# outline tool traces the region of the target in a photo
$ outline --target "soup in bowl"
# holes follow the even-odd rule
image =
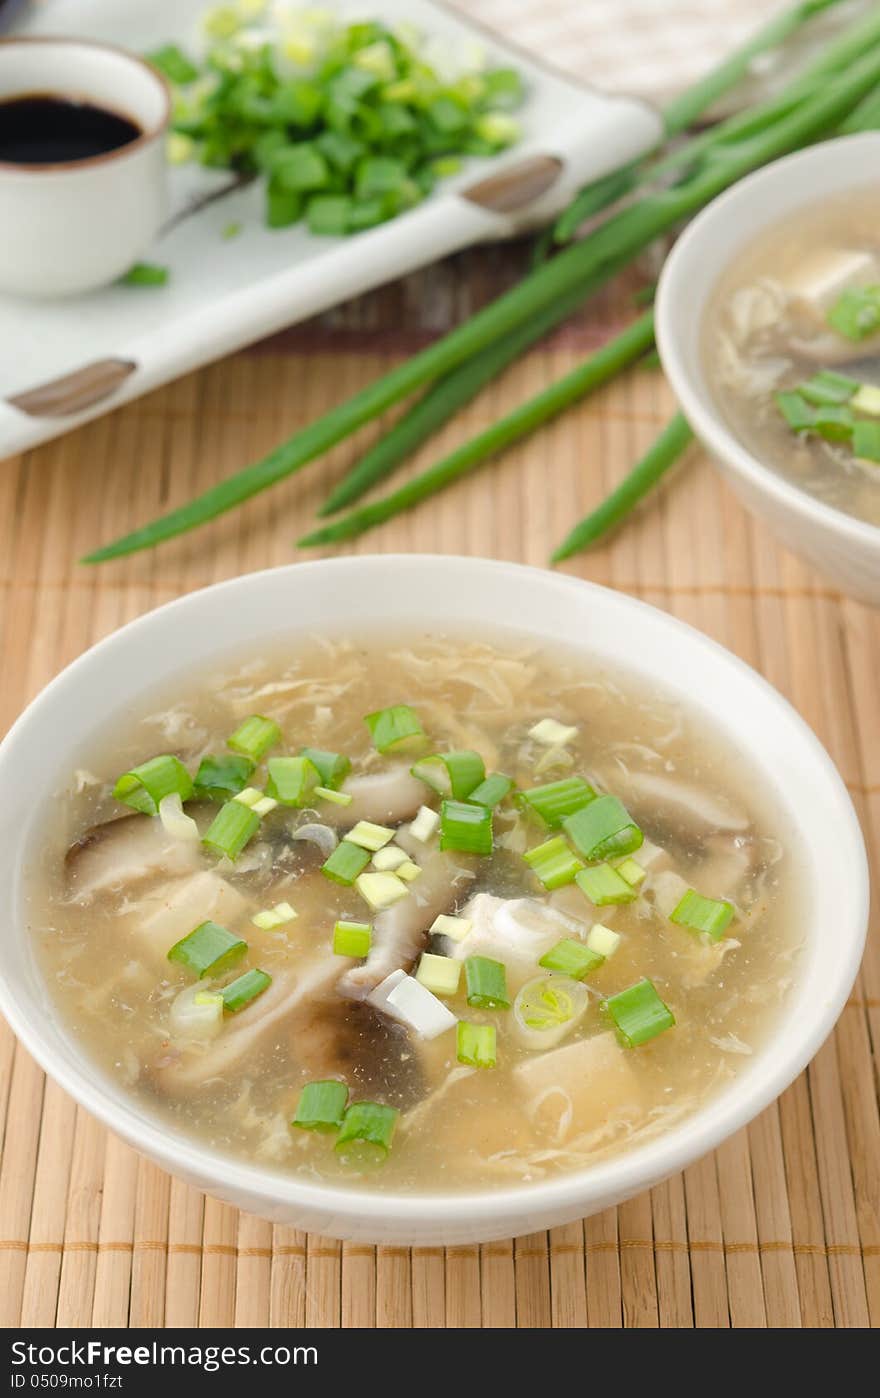
[[[864,852],[850,802],[828,758],[796,715],[752,672],[695,632],[630,599],[529,569],[460,559],[372,559],[310,564],[236,580],[174,603],[118,632],[63,673],[26,712],[0,751],[5,790],[28,793],[3,812],[10,936],[2,960],[2,1005],[31,1050],[88,1107],[164,1165],[247,1209],[339,1235],[418,1243],[504,1236],[576,1217],[632,1194],[711,1147],[785,1087],[828,1032],[855,975],[867,915]]]
[[[692,426],[721,464],[740,494],[794,549],[806,555],[846,589],[875,602],[880,600],[880,239],[876,233],[880,194],[866,176],[880,152],[880,135],[870,133],[820,144],[761,169],[713,202],[685,232],[666,263],[657,297],[658,342],[665,370]]]

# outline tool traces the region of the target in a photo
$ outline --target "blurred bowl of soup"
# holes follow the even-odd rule
[[[870,302],[880,294],[880,187],[869,176],[880,155],[880,133],[866,133],[825,142],[779,160],[744,179],[709,205],[685,230],[666,262],[657,292],[657,338],[662,364],[686,417],[741,499],[787,546],[820,569],[845,592],[872,603],[880,603],[880,460],[860,459],[843,418],[862,421],[870,438],[880,417],[846,401],[860,385],[880,386],[880,340],[870,324],[863,333],[840,334],[833,324],[841,298],[855,293]],[[795,431],[780,409],[780,395],[793,395],[796,407],[803,386],[812,399]]]
[[[590,583],[508,563],[452,557],[392,556],[321,561],[252,574],[179,599],[122,628],[65,669],[24,712],[0,747],[0,868],[5,929],[0,954],[0,1006],[25,1046],[75,1100],[162,1167],[235,1206],[302,1229],[378,1243],[452,1244],[512,1236],[565,1223],[622,1201],[691,1163],[748,1122],[790,1084],[830,1033],[857,973],[867,924],[868,878],[862,834],[843,782],[818,740],[786,701],[741,661],[690,627],[641,602]],[[150,814],[142,786],[117,777],[162,752],[192,772],[256,714],[278,750],[308,744],[324,783],[305,799],[260,808],[259,831],[237,862],[216,860],[174,811]],[[375,1169],[351,1164],[332,1133],[302,1130],[305,1079],[334,1080],[399,1119],[389,1158]],[[323,875],[338,831],[350,857],[364,835],[384,888],[407,851],[411,885],[391,907],[368,913],[358,890]],[[194,979],[192,923],[246,938],[260,968]],[[373,947],[340,955],[330,923],[345,916],[373,924]],[[446,770],[467,810],[417,783],[439,769],[432,750],[458,753]],[[215,1039],[178,1039],[179,1023],[231,1010]],[[217,818],[211,790],[186,804],[193,833]],[[491,1058],[463,1047],[460,1023],[492,1031]],[[493,853],[479,858],[468,831],[495,827]],[[432,1000],[418,959],[430,944]],[[501,793],[495,772],[509,773],[521,794]],[[419,833],[411,819],[420,805],[436,811]],[[204,788],[230,777],[229,751]],[[361,994],[378,986],[386,997],[366,1012]],[[285,758],[272,779],[304,770]],[[458,963],[460,989],[439,985]],[[599,823],[604,850],[590,849]],[[333,764],[335,746],[353,765]]]

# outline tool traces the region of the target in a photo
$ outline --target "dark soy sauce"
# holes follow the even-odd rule
[[[142,134],[140,128],[129,118],[85,101],[49,94],[32,93],[0,102],[0,162],[23,164],[55,164],[73,162],[102,155],[129,144]]]

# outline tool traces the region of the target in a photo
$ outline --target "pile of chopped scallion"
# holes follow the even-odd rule
[[[375,917],[414,893],[423,865],[396,842],[397,830],[360,818],[345,827],[344,808],[354,798],[344,789],[353,765],[346,755],[304,746],[297,754],[277,753],[284,736],[274,719],[252,713],[228,737],[224,751],[203,756],[194,775],[174,754],[157,755],[121,774],[112,790],[115,798],[143,816],[158,818],[172,838],[200,842],[206,852],[233,863],[272,813],[336,804],[343,834],[320,866],[325,878],[360,897],[359,915],[336,919],[327,941],[332,954],[352,960],[370,958]],[[417,712],[399,703],[364,716],[376,753],[413,759],[409,772],[425,784],[425,802],[407,828],[410,838],[426,848],[486,859],[494,853],[494,814],[505,801],[513,801],[541,835],[522,856],[538,893],[575,884],[592,910],[636,901],[648,870],[634,857],[645,843],[642,831],[616,796],[600,792],[578,775],[519,790],[503,772],[487,773],[481,755],[470,750],[427,752],[428,740]],[[580,1021],[589,1000],[583,981],[596,975],[619,948],[623,936],[598,921],[552,946],[535,964],[535,975],[512,997],[504,961],[474,953],[460,959],[441,950],[469,935],[472,921],[455,913],[440,914],[423,933],[441,939],[421,954],[413,974],[396,968],[372,989],[367,1000],[426,1040],[455,1029],[455,1055],[461,1064],[484,1071],[498,1065],[497,1025],[454,1013],[447,1002],[462,991],[470,1010],[511,1012],[536,1048],[548,1048]],[[258,965],[241,968],[251,949],[242,934],[206,918],[168,949],[167,959],[193,978],[181,997],[187,1030],[221,1034],[226,1017],[244,1012],[269,990],[273,978]],[[399,1111],[382,1103],[351,1101],[345,1083],[324,1080],[305,1085],[292,1126],[336,1135],[336,1149],[344,1159],[359,1162],[384,1158],[390,1148]],[[593,989],[602,1013],[625,1049],[637,1048],[675,1025],[675,1017],[650,980],[645,978],[610,996]],[[711,942],[723,937],[735,914],[732,904],[687,887],[668,920]],[[559,752],[576,740],[578,728],[546,717],[527,730],[534,743]],[[258,911],[250,920],[263,933],[274,937],[297,918],[295,906],[284,901]],[[183,806],[192,799],[218,807],[203,834]],[[455,907],[454,866],[450,872],[450,907]]]
[[[519,139],[519,126],[511,114],[525,95],[518,71],[505,67],[488,68],[480,46],[434,45],[410,25],[391,26],[375,18],[345,24],[331,9],[270,7],[254,0],[209,9],[202,23],[207,43],[204,59],[193,60],[175,44],[167,44],[147,55],[172,83],[174,98],[169,156],[174,164],[192,161],[265,179],[266,225],[276,230],[303,221],[315,235],[346,235],[373,227],[420,203],[439,179],[456,173],[467,156],[493,156]]]

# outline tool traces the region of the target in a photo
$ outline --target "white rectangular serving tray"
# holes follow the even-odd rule
[[[0,295],[0,458],[25,450],[239,347],[313,315],[337,303],[473,243],[503,238],[550,217],[584,183],[651,147],[661,136],[661,118],[644,101],[603,95],[554,72],[432,0],[360,0],[356,7],[344,1],[334,8],[414,24],[427,34],[483,42],[492,62],[518,67],[526,80],[529,95],[520,115],[524,135],[516,147],[495,160],[472,159],[461,174],[443,183],[421,206],[378,228],[349,238],[317,238],[300,225],[272,232],[263,225],[262,191],[254,184],[192,211],[193,204],[229,181],[228,173],[188,167],[170,169],[172,227],[161,236],[150,256],[171,269],[165,288],[110,287],[81,297],[40,301]],[[114,42],[142,52],[172,39],[194,50],[205,0],[54,0],[20,11],[11,34],[67,34]],[[555,157],[562,166],[548,192],[511,214],[494,213],[464,197],[462,192],[490,175],[538,156]],[[88,406],[72,412],[67,375],[78,375],[90,385]],[[63,380],[56,394],[37,393],[27,410],[8,401]],[[239,237],[224,239],[221,232],[231,221],[242,225]]]

